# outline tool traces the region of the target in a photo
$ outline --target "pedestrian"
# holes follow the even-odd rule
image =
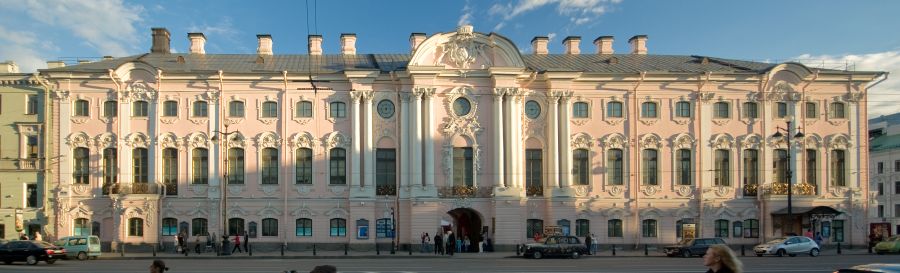
[[[596,254],[598,250],[599,246],[598,240],[596,239],[597,237],[595,234],[591,233],[591,237],[593,238],[591,248],[591,252],[592,254]]]
[[[176,253],[181,253],[185,251],[183,245],[184,247],[184,238],[183,233],[178,233],[176,236]]]
[[[154,260],[150,266],[149,269],[150,269],[150,273],[161,273],[169,270],[169,269],[162,260]]]
[[[435,249],[434,251],[436,255],[438,254],[443,255],[444,251],[443,238],[440,233],[437,233],[434,237],[434,241]]]
[[[335,266],[329,265],[319,265],[321,266],[317,266],[309,273],[337,273],[337,270]]]
[[[23,231],[21,234],[20,232],[19,240],[29,240],[29,238]]]
[[[464,238],[463,243],[463,247],[461,252],[470,252],[471,241],[470,241],[468,236],[466,235]]]
[[[426,238],[428,237],[425,232],[423,232],[420,237],[420,245],[421,243],[420,253],[424,253],[426,250]]]
[[[590,255],[594,254],[590,251],[592,251],[592,239],[589,233],[588,235],[585,235],[585,245],[587,250],[587,254]]]
[[[244,251],[248,253],[249,253],[249,239],[248,232],[246,231],[243,232],[244,242],[243,240],[244,247]]]
[[[39,231],[35,231],[34,236],[33,236],[35,241],[42,241],[42,237],[40,232]]]
[[[730,248],[724,245],[713,245],[708,248],[706,253],[703,257],[704,266],[708,267],[707,273],[743,273],[741,262]]]
[[[430,248],[431,243],[431,239],[430,234],[426,232],[424,237],[425,239],[425,243],[424,241],[425,248],[424,253],[427,253],[431,251]]]
[[[809,229],[805,232],[804,236],[810,239],[814,239],[813,233],[811,229]]]
[[[820,232],[816,232],[815,234],[815,238],[814,239],[817,244],[820,248],[823,243],[824,239]]]
[[[198,254],[202,253],[201,252],[201,248],[200,237],[199,235],[197,236],[195,236],[195,252]]]
[[[535,241],[536,242],[540,243],[542,238],[541,239],[541,234],[539,232],[535,232],[533,237]]]
[[[453,256],[456,248],[456,238],[452,231],[448,231],[447,236],[447,248],[446,253],[447,251],[448,255]]]
[[[243,253],[241,250],[241,236],[237,233],[234,234],[233,240],[235,245],[231,252],[232,254],[236,251],[235,250],[241,253]]]

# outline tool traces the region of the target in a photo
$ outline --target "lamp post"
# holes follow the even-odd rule
[[[231,134],[237,133],[237,131],[233,132],[228,132],[228,124],[224,125],[225,131],[223,132],[217,131],[213,131],[212,141],[216,141],[219,135],[223,135],[223,142],[220,146],[220,150],[225,149],[219,154],[224,154],[224,161],[223,180],[221,188],[222,198],[222,211],[223,231],[222,235],[223,239],[222,244],[221,255],[225,256],[230,255],[228,248],[228,238],[229,236],[227,231],[228,227],[227,210],[227,194],[228,172],[228,161],[227,146],[228,139]]]
[[[391,236],[392,234],[391,243],[391,249],[390,253],[395,255],[395,240],[397,237],[396,231],[395,216],[394,209],[392,206],[391,211]]]
[[[787,184],[787,201],[788,227],[790,232],[793,232],[793,224],[792,201],[792,188],[793,184],[792,180],[793,176],[793,172],[791,168],[791,155],[792,151],[791,144],[791,121],[786,121],[786,128],[776,127],[776,132],[771,137],[776,138],[786,137],[787,149],[786,161],[787,161],[785,168],[786,168]],[[798,130],[796,134],[792,137],[796,138],[800,138],[804,137],[804,134]],[[786,134],[781,134],[783,130]]]

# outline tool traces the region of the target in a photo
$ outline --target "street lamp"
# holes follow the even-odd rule
[[[793,172],[790,166],[792,149],[791,148],[791,136],[790,132],[791,128],[791,121],[786,121],[786,128],[776,127],[776,131],[771,137],[776,138],[786,137],[787,149],[786,163],[787,189],[787,203],[788,223],[789,231],[793,233],[793,224],[792,201],[792,190],[793,182],[792,184]],[[798,130],[796,134],[792,137],[796,138],[800,138],[804,137],[804,134]],[[783,130],[786,134],[781,134]]]
[[[230,135],[237,133],[237,131],[233,132],[228,132],[228,124],[224,125],[225,132],[213,131],[212,141],[216,141],[219,135],[223,135],[223,141],[220,145],[220,154],[224,154],[224,159],[223,182],[221,187],[222,199],[222,211],[223,231],[222,235],[223,239],[222,244],[221,255],[225,256],[230,255],[228,248],[228,238],[229,236],[227,231],[228,227],[227,210],[227,194],[228,172],[228,164],[227,143]]]

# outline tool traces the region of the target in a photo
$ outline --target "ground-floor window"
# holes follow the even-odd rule
[[[536,234],[537,235],[543,232],[543,220],[537,219],[528,219],[526,225],[526,234],[527,238],[534,238]]]
[[[745,219],[744,222],[743,226],[744,230],[744,238],[759,238],[759,223],[757,219]]]
[[[248,225],[248,233],[247,235],[251,238],[256,238],[257,236],[257,224],[255,221],[251,221]]]
[[[834,234],[833,242],[843,242],[844,240],[844,220],[833,220],[832,223],[833,234]]]
[[[557,224],[561,229],[562,234],[565,235],[570,235],[570,221],[565,219],[564,219],[557,221]]]
[[[173,218],[164,218],[162,222],[162,235],[165,236],[174,236],[177,232],[177,219]]]
[[[273,218],[267,218],[262,220],[262,236],[278,236],[278,220]]]
[[[308,218],[301,218],[296,220],[296,236],[312,236],[312,220]]]
[[[192,224],[192,233],[190,233],[194,236],[204,236],[208,235],[208,223],[207,219],[203,218],[195,218],[191,220]]]
[[[128,236],[143,236],[143,219],[139,218],[130,218],[128,221]]]
[[[733,234],[732,232],[733,237],[738,238],[742,237],[743,231],[743,223],[740,221],[734,221],[733,224]]]
[[[720,237],[727,238],[729,233],[729,220],[720,219],[715,221],[715,237]]]
[[[84,218],[79,218],[74,220],[74,226],[73,235],[78,236],[84,236],[89,235],[90,229],[89,220]]]
[[[240,218],[230,218],[228,221],[228,235],[230,236],[243,234],[244,230],[244,219]]]
[[[623,237],[623,223],[621,219],[610,219],[612,220],[608,220],[608,237]]]
[[[384,218],[376,220],[376,237],[379,238],[393,238],[392,227],[392,220],[389,218]]]
[[[645,237],[657,237],[657,221],[652,219],[647,219],[642,221],[642,236]]]
[[[0,239],[5,239],[5,224],[0,224]]]
[[[576,222],[576,236],[582,237],[586,236],[590,234],[590,220],[584,219],[577,219]]]
[[[330,220],[330,230],[329,235],[332,236],[341,237],[345,237],[346,235],[346,220],[341,218],[334,218]]]

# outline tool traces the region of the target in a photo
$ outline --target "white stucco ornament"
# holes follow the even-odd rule
[[[450,60],[457,68],[468,69],[471,64],[475,62],[479,55],[484,55],[484,49],[485,45],[480,43],[475,43],[475,35],[473,31],[473,26],[469,25],[462,25],[457,30],[456,35],[449,37],[448,41],[444,46],[442,56],[448,56]],[[436,64],[440,64],[443,58],[438,58]],[[491,58],[484,58],[484,61],[488,62]],[[485,65],[490,65],[489,63]]]

